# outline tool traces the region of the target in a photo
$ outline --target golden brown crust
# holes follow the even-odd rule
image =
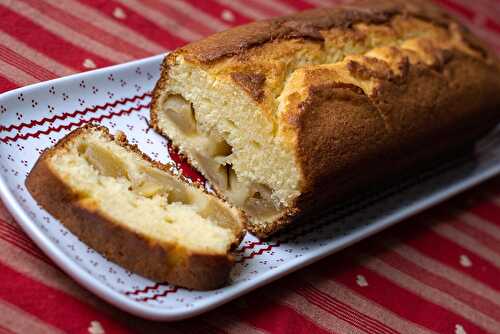
[[[157,123],[157,103],[162,90],[168,89],[168,73],[179,57],[219,78],[230,77],[236,83],[233,73],[263,74],[265,79],[250,92],[248,84],[242,88],[256,103],[258,108],[280,127],[293,148],[301,174],[300,197],[278,219],[265,225],[249,225],[249,229],[260,236],[269,235],[325,200],[332,200],[410,168],[418,169],[442,154],[456,151],[496,125],[500,117],[500,67],[496,57],[463,27],[442,11],[424,1],[369,0],[329,9],[319,9],[256,23],[229,30],[183,47],[166,58],[162,76],[153,95],[152,125],[161,133]],[[299,91],[286,97],[288,106],[282,114],[276,112],[276,96],[283,97],[284,88],[298,72],[304,73]],[[364,51],[346,51],[337,58],[323,52],[331,42],[331,49],[340,50],[353,41],[362,46]],[[303,58],[307,66],[291,66],[298,54]],[[375,43],[373,38],[384,39],[383,43]],[[423,30],[432,33],[418,37]]]
[[[233,72],[231,75],[232,80],[242,87],[256,102],[261,102],[264,96],[264,91],[263,89],[266,78],[263,74],[256,74],[248,73]]]
[[[300,213],[312,210],[369,186],[397,176],[409,170],[418,171],[423,169],[433,161],[447,154],[452,156],[495,126],[500,118],[500,84],[499,73],[493,66],[489,67],[479,60],[456,53],[440,70],[421,65],[411,66],[404,78],[394,81],[392,75],[386,75],[385,69],[378,73],[369,73],[381,80],[373,96],[367,96],[356,86],[328,82],[324,77],[309,77],[309,98],[296,106],[298,110],[288,110],[288,121],[297,131],[297,157],[302,168],[304,184],[302,193],[295,205],[296,212]],[[265,230],[251,231],[261,236],[266,236],[287,225],[296,217],[287,216],[267,226]]]
[[[446,14],[433,7],[420,4],[417,6],[411,1],[381,0],[383,1],[355,1],[348,5],[340,5],[333,8],[320,8],[305,11],[295,14],[252,23],[215,34],[204,39],[187,45],[178,51],[186,55],[191,61],[195,60],[204,64],[209,64],[226,57],[240,55],[250,48],[272,41],[282,39],[299,38],[323,41],[320,31],[335,28],[344,28],[360,22],[379,24],[389,21],[393,16],[398,14],[415,16],[433,21],[440,24],[446,24],[449,20]]]
[[[338,5],[333,8],[318,8],[297,13],[292,15],[255,22],[220,32],[198,41],[188,44],[165,57],[162,68],[162,74],[153,91],[151,117],[152,127],[157,128],[157,105],[162,91],[167,87],[169,68],[175,64],[178,56],[183,56],[187,60],[202,66],[211,66],[227,58],[237,58],[243,65],[250,50],[262,45],[275,43],[287,39],[324,42],[325,37],[323,32],[337,29],[342,30],[352,27],[355,23],[378,24],[386,24],[395,16],[414,17],[430,21],[448,28],[452,24],[454,29],[459,29],[462,35],[468,44],[486,57],[493,57],[478,39],[471,35],[464,26],[458,25],[443,11],[425,1],[407,0],[357,0],[348,5]],[[252,87],[247,85],[245,89],[249,95],[258,102],[262,102],[263,93],[261,85],[256,85],[254,92],[247,89]],[[252,70],[252,75],[263,75],[257,71],[267,71],[258,65]]]
[[[417,64],[410,67],[404,78],[395,81],[392,75],[387,75],[385,68],[380,73],[368,73],[379,80],[372,95],[368,96],[358,89],[340,87],[334,83],[329,83],[325,73],[319,74],[312,71],[307,79],[309,86],[309,97],[299,105],[296,111],[289,110],[288,116],[298,120],[293,123],[297,131],[297,154],[301,163],[305,181],[304,190],[318,187],[317,183],[335,174],[335,182],[339,182],[344,174],[349,178],[363,171],[356,171],[356,165],[363,169],[369,166],[381,166],[388,165],[408,154],[414,154],[420,150],[432,150],[434,141],[438,138],[442,139],[448,136],[458,139],[465,136],[463,132],[477,127],[484,130],[494,126],[499,118],[500,100],[497,96],[500,88],[500,81],[494,67],[487,66],[479,60],[456,53],[452,59],[439,71],[424,65]]]
[[[102,254],[110,260],[132,271],[157,281],[164,281],[187,288],[206,290],[221,287],[227,280],[235,258],[231,255],[193,253],[186,249],[179,249],[176,245],[150,240],[114,221],[112,217],[106,217],[93,206],[91,202],[83,200],[58,177],[56,173],[52,171],[49,162],[49,158],[74,138],[93,126],[87,126],[76,130],[64,138],[54,147],[44,152],[31,171],[26,180],[26,186],[37,202],[64,225],[82,241]],[[128,145],[124,137],[118,138],[120,144],[136,151],[137,147]],[[99,127],[100,131],[113,138],[104,128]],[[158,167],[165,170],[166,166],[153,162]],[[184,259],[179,261],[172,262],[175,257]]]

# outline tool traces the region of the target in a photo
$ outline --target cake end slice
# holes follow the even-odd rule
[[[172,173],[170,166],[155,162],[139,151],[136,146],[129,145],[124,134],[113,136],[103,127],[89,125],[72,132],[53,147],[45,151],[34,166],[26,181],[27,188],[38,203],[56,218],[81,240],[108,258],[129,270],[154,280],[189,288],[204,290],[216,288],[227,282],[234,260],[231,251],[240,241],[243,235],[243,216],[224,201],[204,191],[201,187],[191,183]]]

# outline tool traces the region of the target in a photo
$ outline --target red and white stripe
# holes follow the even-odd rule
[[[166,30],[170,33],[180,38],[185,41],[193,41],[202,38],[203,34],[198,31],[201,29],[193,29],[193,27],[186,27],[183,21],[175,17],[170,16],[154,7],[154,3],[150,2],[144,3],[142,1],[132,0],[117,0],[118,2],[139,14],[155,24]]]
[[[91,29],[86,25],[81,26],[78,30],[73,24],[73,20],[69,19],[66,15],[57,15],[56,12],[41,6],[41,2],[33,2],[14,1],[2,3],[3,5],[20,15],[25,17],[35,23],[39,25],[66,41],[79,47],[83,47],[93,53],[113,62],[123,62],[133,60],[132,56],[123,52],[115,50],[107,45],[97,41],[101,38],[101,34],[94,33],[92,38],[81,32],[81,29],[86,32]],[[40,8],[46,9],[43,13]],[[35,8],[34,6],[40,7]]]
[[[8,34],[0,31],[0,43],[1,47],[9,49],[20,61],[26,60],[31,62],[30,66],[34,66],[39,67],[41,71],[46,71],[49,76],[60,77],[68,75],[74,72],[75,70],[59,62],[32,48],[27,44]]]
[[[53,0],[43,0],[52,6],[59,9],[68,15],[73,15],[84,21],[86,24],[91,25],[114,37],[119,40],[122,40],[128,43],[132,43],[134,47],[142,49],[144,53],[155,54],[164,52],[164,47],[157,43],[148,39],[145,35],[141,34],[121,23],[114,20],[108,16],[103,14],[99,11],[91,7],[74,0],[67,0],[63,1]]]
[[[212,31],[219,31],[230,28],[224,21],[218,17],[214,17],[208,14],[203,11],[192,5],[188,2],[179,0],[160,0],[163,4],[170,7],[174,9],[179,13],[182,13],[188,17],[189,19],[207,27]]]

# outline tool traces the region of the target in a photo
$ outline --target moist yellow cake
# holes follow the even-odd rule
[[[152,161],[135,147],[128,144],[124,135],[111,136],[105,127],[87,126],[71,133],[52,148],[44,152],[28,176],[26,183],[30,192],[40,205],[58,219],[80,239],[113,261],[132,271],[153,279],[195,289],[211,289],[221,286],[227,281],[233,261],[231,250],[240,241],[243,232],[242,219],[238,211],[220,199],[207,193],[170,172],[169,167]]]
[[[219,33],[176,50],[166,57],[161,77],[154,91],[151,114],[152,124],[158,132],[167,136],[209,180],[219,194],[248,215],[248,229],[260,236],[267,236],[294,220],[302,213],[334,201],[369,184],[375,184],[457,149],[472,141],[497,123],[500,111],[500,72],[497,60],[464,28],[442,11],[424,1],[360,1],[328,9],[316,9],[293,15],[250,24]]]

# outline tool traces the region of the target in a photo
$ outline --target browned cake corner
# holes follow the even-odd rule
[[[254,23],[219,33],[181,48],[166,57],[162,74],[153,93],[151,117],[154,128],[168,137],[212,183],[217,191],[249,216],[248,229],[260,236],[266,236],[291,222],[301,213],[337,200],[362,188],[396,176],[409,169],[426,165],[437,157],[449,154],[470,143],[497,124],[500,114],[500,66],[496,57],[462,26],[440,9],[424,1],[376,1],[372,0],[326,9],[316,9],[289,16]]]
[[[243,234],[242,223],[243,219],[238,211],[194,185],[190,184],[171,173],[169,167],[152,161],[135,146],[129,145],[124,135],[113,137],[105,127],[86,126],[71,133],[52,148],[44,152],[30,173],[26,181],[27,188],[38,203],[62,223],[81,240],[111,260],[132,271],[152,279],[190,288],[203,290],[217,288],[227,282],[234,260],[230,250],[239,243]]]

